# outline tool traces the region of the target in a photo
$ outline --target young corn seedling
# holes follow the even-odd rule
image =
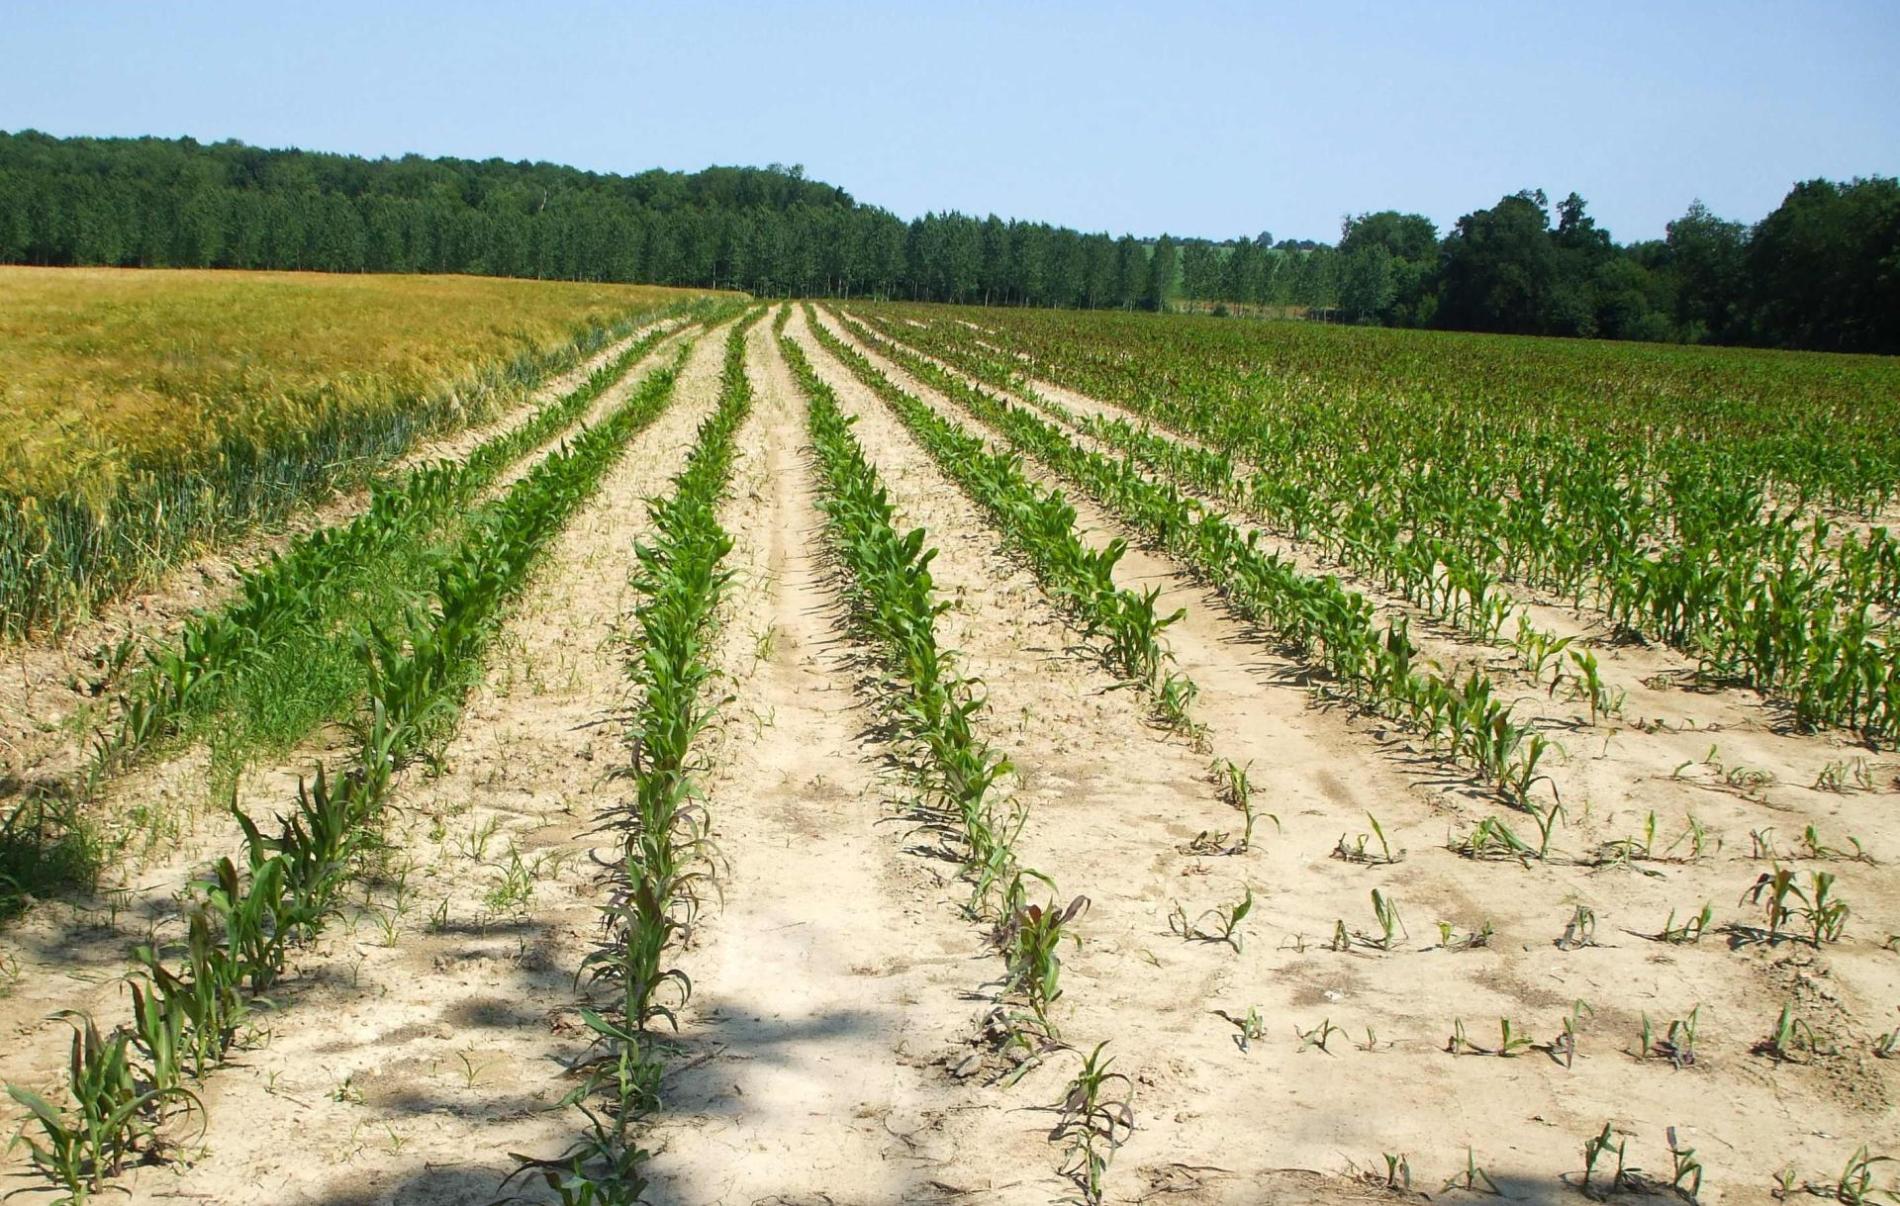
[[[1489,1055],[1493,1052],[1477,1044],[1469,1039],[1462,1018],[1454,1018],[1453,1027],[1445,1048],[1447,1052],[1455,1056],[1464,1054],[1477,1055]]]
[[[1652,860],[1655,856],[1655,844],[1658,824],[1655,812],[1651,810],[1645,816],[1641,835],[1612,840],[1600,846],[1591,861],[1596,866],[1619,866],[1630,867],[1636,862]],[[1645,874],[1654,875],[1659,873],[1636,868]]]
[[[1750,830],[1751,848],[1750,858],[1757,860],[1779,861],[1781,856],[1776,849],[1773,826]]]
[[[1803,913],[1810,929],[1810,941],[1817,949],[1824,943],[1839,942],[1849,914],[1849,906],[1832,895],[1835,877],[1831,872],[1815,871],[1810,874],[1809,906]]]
[[[1366,865],[1391,865],[1403,860],[1407,852],[1403,849],[1393,850],[1378,819],[1368,812],[1367,818],[1371,833],[1359,833],[1349,844],[1347,835],[1341,834],[1332,856],[1348,862]],[[1372,849],[1370,844],[1376,841],[1377,849]]]
[[[1353,939],[1361,945],[1388,953],[1400,939],[1409,939],[1409,933],[1405,927],[1395,902],[1376,888],[1371,893],[1371,901],[1376,923],[1380,932],[1376,937],[1363,931],[1354,932]]]
[[[1066,906],[1029,904],[1018,907],[1005,923],[998,942],[1006,957],[1006,989],[1023,994],[1036,1021],[1051,1038],[1058,1032],[1048,1015],[1049,1008],[1060,996],[1060,948],[1065,938],[1079,947],[1081,938],[1067,930],[1071,923],[1090,907],[1088,897],[1076,896]]]
[[[1710,832],[1704,824],[1693,814],[1686,817],[1685,830],[1674,839],[1659,858],[1664,861],[1692,864],[1699,862],[1704,856],[1712,851],[1719,851],[1723,843],[1721,837]]]
[[[1241,953],[1243,936],[1240,932],[1241,925],[1254,906],[1254,897],[1250,885],[1243,885],[1244,895],[1240,901],[1208,909],[1190,923],[1184,909],[1177,903],[1170,918],[1170,931],[1190,941],[1218,942],[1230,945],[1236,953]],[[1203,927],[1210,917],[1214,924]]]
[[[1587,906],[1577,905],[1574,909],[1572,918],[1567,922],[1564,931],[1555,941],[1557,948],[1566,952],[1597,945],[1595,940],[1596,920],[1593,910]]]
[[[1851,788],[1870,792],[1874,787],[1873,776],[1865,758],[1857,757],[1850,762],[1833,761],[1826,764],[1818,774],[1813,786],[1815,790],[1844,794]]]
[[[1547,668],[1552,670],[1549,692],[1553,694],[1561,682],[1563,669],[1562,656],[1576,637],[1558,638],[1553,634],[1532,626],[1527,616],[1520,614],[1514,646],[1533,681],[1541,680]]]
[[[1237,1032],[1233,1039],[1242,1053],[1250,1051],[1252,1042],[1265,1037],[1265,1021],[1257,1006],[1250,1006],[1245,1016],[1237,1017],[1224,1011],[1216,1010],[1215,1014],[1235,1027]]]
[[[1693,1148],[1680,1145],[1675,1126],[1666,1128],[1666,1138],[1672,1161],[1671,1189],[1681,1198],[1693,1206],[1698,1201],[1704,1169]]]
[[[1539,831],[1540,841],[1537,851],[1537,859],[1548,861],[1553,833],[1564,821],[1567,815],[1563,806],[1558,803],[1554,803],[1544,809],[1531,809],[1530,814]]]
[[[1877,1036],[1872,1044],[1872,1051],[1876,1058],[1885,1059],[1900,1058],[1900,1025],[1892,1030]]]
[[[1460,934],[1451,923],[1441,921],[1437,924],[1441,939],[1439,949],[1453,952],[1466,951],[1487,947],[1494,936],[1494,930],[1490,922],[1487,920],[1482,922],[1479,929]]]
[[[1649,1187],[1639,1170],[1627,1164],[1626,1156],[1627,1136],[1614,1130],[1613,1126],[1606,1122],[1600,1133],[1586,1140],[1583,1146],[1584,1169],[1578,1188],[1584,1195],[1602,1201],[1619,1193],[1648,1194]],[[1614,1166],[1603,1179],[1592,1182],[1598,1173],[1598,1166],[1607,1154],[1614,1157]]]
[[[1408,1159],[1405,1154],[1381,1153],[1386,1167],[1386,1174],[1383,1185],[1389,1191],[1405,1194],[1410,1194],[1412,1187],[1412,1178]]]
[[[1765,932],[1756,931],[1761,939],[1770,943],[1778,942],[1792,921],[1805,921],[1809,930],[1808,940],[1816,947],[1840,940],[1849,914],[1848,906],[1833,895],[1834,876],[1831,872],[1815,871],[1810,873],[1808,890],[1804,891],[1796,884],[1794,872],[1778,865],[1773,871],[1762,873],[1741,898],[1741,902],[1756,904],[1762,908],[1767,927]]]
[[[1876,1165],[1900,1162],[1900,1158],[1885,1156],[1871,1156],[1867,1146],[1861,1145],[1848,1159],[1839,1177],[1831,1183],[1809,1184],[1804,1187],[1809,1194],[1853,1206],[1861,1206],[1881,1200],[1900,1204],[1900,1184],[1884,1188],[1876,1186],[1874,1169]]]
[[[647,1201],[644,1194],[649,1183],[642,1171],[652,1155],[632,1141],[628,1133],[631,1117],[623,1114],[607,1118],[585,1100],[592,1083],[569,1093],[562,1103],[578,1109],[588,1121],[587,1133],[554,1159],[539,1159],[516,1153],[509,1154],[518,1167],[500,1184],[504,1193],[517,1178],[538,1178],[561,1206],[638,1206]],[[529,1200],[518,1194],[503,1198],[503,1203]]]
[[[1499,859],[1514,859],[1527,867],[1540,856],[1539,851],[1520,838],[1502,821],[1496,818],[1486,817],[1479,821],[1468,835],[1455,841],[1448,838],[1446,848],[1463,857],[1476,860]]]
[[[1198,697],[1198,687],[1187,675],[1174,671],[1167,671],[1154,697],[1156,711],[1162,725],[1169,731],[1186,737],[1200,749],[1205,750],[1206,727],[1193,718],[1192,710]]]
[[[1233,841],[1233,835],[1224,831],[1204,831],[1189,845],[1189,852],[1202,855],[1234,855],[1246,853],[1252,846],[1257,822],[1263,818],[1273,821],[1277,831],[1280,826],[1279,818],[1274,814],[1257,811],[1254,804],[1254,786],[1249,775],[1251,763],[1244,767],[1224,758],[1212,766],[1211,775],[1224,802],[1242,814],[1243,826],[1237,841]]]
[[[1657,1040],[1647,1013],[1643,1014],[1638,1053],[1639,1060],[1654,1057],[1665,1059],[1678,1069],[1694,1066],[1698,1057],[1695,1048],[1700,1009],[1698,1004],[1685,1018],[1671,1020],[1663,1037]]]
[[[1700,911],[1688,917],[1679,926],[1676,920],[1677,914],[1673,909],[1661,930],[1649,937],[1656,941],[1677,945],[1697,943],[1710,926],[1713,918],[1712,903],[1706,902]]]
[[[1535,807],[1530,799],[1530,791],[1539,782],[1550,784],[1554,795],[1556,791],[1555,783],[1549,775],[1539,773],[1537,769],[1551,749],[1559,749],[1551,741],[1540,733],[1531,733],[1523,739],[1515,757],[1503,763],[1496,774],[1496,783],[1504,799],[1518,808],[1535,812]]]
[[[40,1172],[58,1185],[73,1203],[83,1203],[110,1176],[154,1141],[156,1117],[170,1104],[204,1115],[202,1105],[192,1093],[177,1085],[160,1089],[141,1076],[132,1059],[132,1036],[123,1030],[104,1037],[90,1017],[70,1010],[54,1015],[67,1021],[74,1029],[68,1069],[68,1090],[73,1103],[63,1109],[21,1086],[7,1085],[9,1095],[30,1113],[29,1124],[38,1127],[38,1137],[23,1132],[18,1140]]]
[[[1877,865],[1876,861],[1865,850],[1859,839],[1851,835],[1846,838],[1851,850],[1829,845],[1821,839],[1816,826],[1809,824],[1797,842],[1797,857],[1820,861],[1851,861]]]
[[[1102,1054],[1108,1044],[1104,1040],[1083,1060],[1083,1065],[1069,1085],[1058,1108],[1062,1117],[1050,1138],[1067,1142],[1068,1159],[1061,1173],[1071,1179],[1091,1206],[1103,1201],[1103,1183],[1114,1151],[1131,1135],[1136,1123],[1131,1102],[1133,1083],[1126,1075],[1109,1071],[1113,1059]]]
[[[1560,1032],[1547,1046],[1546,1050],[1553,1060],[1560,1063],[1567,1069],[1573,1066],[1577,1051],[1583,1016],[1594,1011],[1585,1000],[1578,999],[1562,1020]]]
[[[1534,1040],[1519,1030],[1515,1028],[1508,1017],[1500,1017],[1500,1044],[1495,1053],[1501,1057],[1514,1057],[1519,1051],[1535,1046]]]
[[[1413,1197],[1411,1174],[1408,1157],[1402,1153],[1380,1153],[1385,1170],[1381,1175],[1376,1165],[1361,1168],[1357,1162],[1348,1158],[1348,1168],[1353,1180],[1369,1188],[1383,1191],[1387,1195],[1398,1198]]]
[[[1504,1196],[1503,1192],[1485,1170],[1476,1164],[1473,1150],[1467,1146],[1466,1159],[1463,1169],[1456,1173],[1443,1184],[1440,1192],[1449,1192],[1455,1189],[1492,1196]]]
[[[1755,1053],[1767,1056],[1777,1062],[1805,1062],[1800,1057],[1804,1055],[1809,1058],[1819,1055],[1832,1054],[1833,1050],[1819,1045],[1812,1027],[1806,1021],[1795,1016],[1793,1003],[1784,1003],[1770,1034],[1753,1048]]]
[[[1576,696],[1586,701],[1590,712],[1590,721],[1594,726],[1602,716],[1614,716],[1622,711],[1626,692],[1609,690],[1602,681],[1598,661],[1593,650],[1569,650],[1569,656],[1576,670]]]
[[[1303,1052],[1310,1049],[1317,1049],[1324,1053],[1331,1054],[1328,1045],[1331,1038],[1335,1035],[1345,1035],[1345,1029],[1334,1025],[1326,1018],[1320,1025],[1304,1030],[1294,1026],[1296,1036],[1300,1042],[1299,1050]]]

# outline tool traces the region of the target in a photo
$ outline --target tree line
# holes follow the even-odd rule
[[[1349,320],[1399,325],[1573,336],[1747,344],[1842,351],[1900,353],[1900,180],[1879,176],[1840,183],[1818,179],[1797,184],[1774,211],[1751,227],[1713,215],[1699,201],[1667,226],[1665,238],[1619,246],[1588,214],[1585,201],[1573,192],[1552,209],[1542,191],[1519,192],[1461,218],[1441,241],[1428,218],[1389,211],[1347,219],[1339,246],[1339,312]]]
[[[1179,292],[1172,243],[954,213],[933,214],[908,222],[788,167],[717,167],[689,174],[655,170],[625,177],[539,163],[406,157],[390,160],[189,140],[57,138],[30,131],[0,135],[0,263],[454,273],[733,288],[764,296],[876,296],[928,301],[1064,307],[1158,307]],[[1290,303],[1330,305],[1329,293],[1309,287]]]
[[[1140,238],[948,212],[905,221],[791,166],[609,175],[550,164],[411,156],[381,159],[179,139],[62,139],[30,131],[0,135],[0,263],[455,273],[735,288],[763,296],[870,296],[982,304],[1165,309],[1173,305],[1276,307],[1355,322],[1562,335],[1743,343],[1865,351],[1900,351],[1900,186],[1891,178],[1798,184],[1775,212],[1751,228],[1694,206],[1659,240],[1617,246],[1573,193],[1553,209],[1541,191],[1520,192],[1465,216],[1441,238],[1429,218],[1387,210],[1347,219],[1337,246],[1258,235],[1227,240]]]

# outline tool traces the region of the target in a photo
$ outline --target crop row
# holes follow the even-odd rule
[[[708,659],[709,641],[731,572],[721,567],[734,542],[716,517],[730,479],[739,428],[751,411],[753,392],[744,365],[747,332],[764,312],[755,309],[728,332],[718,407],[701,425],[685,468],[672,480],[670,495],[648,500],[653,541],[637,545],[635,632],[629,634],[629,673],[639,695],[626,735],[632,752],[633,797],[614,819],[623,834],[612,894],[601,910],[604,939],[581,967],[580,977],[614,991],[611,1007],[581,1011],[596,1042],[573,1067],[583,1079],[563,1100],[586,1118],[585,1134],[551,1160],[517,1155],[518,1169],[508,1180],[538,1176],[562,1202],[614,1206],[642,1201],[646,1153],[632,1129],[658,1105],[666,1058],[673,1046],[659,1028],[678,1029],[678,1012],[691,997],[691,980],[667,960],[690,932],[713,884],[716,860],[701,782],[707,767],[696,743],[721,703],[711,690],[716,671]]]
[[[129,1159],[150,1151],[159,1125],[176,1112],[204,1113],[191,1085],[225,1057],[259,998],[284,974],[291,948],[316,937],[338,906],[339,893],[356,872],[356,856],[373,837],[397,769],[434,748],[451,731],[504,611],[537,559],[624,451],[627,441],[668,404],[679,361],[653,375],[607,419],[543,460],[496,502],[477,511],[459,543],[437,564],[431,605],[410,610],[374,631],[363,652],[369,660],[369,700],[356,722],[358,745],[350,766],[334,774],[322,767],[299,784],[297,806],[276,819],[273,833],[240,812],[237,818],[246,838],[242,865],[228,857],[217,862],[208,881],[193,885],[184,942],[140,949],[141,974],[131,977],[133,1022],[103,1034],[90,1017],[68,1015],[75,1030],[65,1106],[13,1084],[8,1093],[30,1111],[39,1133],[25,1140],[35,1165],[73,1202],[82,1202]]]
[[[904,345],[1025,401],[1065,425],[1116,449],[1148,470],[1173,477],[1199,493],[1246,512],[1274,532],[1291,536],[1285,516],[1272,506],[1276,483],[1263,473],[1245,471],[1232,454],[1167,436],[1124,415],[1081,414],[1033,387],[1021,372],[1021,363],[986,348],[964,330],[936,323],[919,331],[872,313],[863,320],[888,342]],[[1513,611],[1515,601],[1501,589],[1501,579],[1433,535],[1399,532],[1389,518],[1358,507],[1322,531],[1302,530],[1301,539],[1315,541],[1335,560],[1375,579],[1385,590],[1486,642],[1496,640]]]
[[[612,321],[593,323],[555,344],[494,359],[449,388],[424,389],[404,400],[367,401],[382,388],[379,375],[364,371],[304,388],[297,404],[274,398],[231,398],[215,421],[222,426],[210,446],[190,453],[157,450],[120,463],[119,449],[67,449],[66,456],[88,463],[98,479],[69,488],[0,490],[0,637],[16,638],[35,628],[68,621],[207,543],[215,544],[250,526],[285,515],[296,505],[368,476],[426,435],[480,421],[548,376],[563,371],[639,325],[683,308],[647,304]],[[137,389],[113,379],[115,350],[94,357],[112,389],[124,388],[136,399],[172,388],[164,375]],[[270,366],[236,371],[222,389],[270,388]],[[469,318],[460,304],[438,325],[448,329]],[[266,311],[284,298],[259,294],[251,304]],[[194,361],[186,356],[169,373],[188,378]],[[82,397],[100,386],[83,379],[69,387]],[[162,427],[170,414],[154,411],[150,425]],[[351,318],[334,317],[335,328],[351,328]],[[252,412],[271,416],[262,427]]]
[[[227,778],[256,747],[288,748],[325,720],[345,718],[366,692],[368,663],[361,649],[377,616],[415,606],[433,581],[433,561],[475,521],[469,508],[509,466],[576,423],[599,397],[651,351],[667,332],[657,329],[593,372],[585,383],[541,407],[528,421],[483,443],[462,460],[428,463],[375,490],[369,507],[350,522],[297,537],[286,551],[244,574],[237,597],[219,611],[196,614],[168,646],[150,651],[115,700],[113,726],[99,737],[73,798],[90,800],[106,779],[179,734],[205,733],[213,737],[218,773]],[[44,794],[14,807],[0,827],[0,898],[9,893],[9,873],[20,891],[86,881],[102,852],[76,806]]]
[[[1900,546],[1882,526],[1862,531],[1814,514],[1813,497],[1879,507],[1893,486],[1880,453],[1894,444],[1871,430],[1864,446],[1810,425],[1799,396],[1775,399],[1791,417],[1776,420],[1766,405],[1745,424],[1716,404],[1699,407],[1708,426],[1625,397],[1603,408],[1621,417],[1612,423],[1558,406],[1542,396],[1472,402],[1456,398],[1460,385],[1408,394],[1354,378],[1357,389],[1342,392],[1320,367],[1303,377],[1268,376],[1259,360],[1274,348],[1269,339],[1242,340],[1192,324],[1160,333],[1136,324],[1011,317],[998,317],[1003,340],[1054,381],[1100,396],[1252,465],[1244,487],[1249,505],[1272,529],[1297,540],[1317,540],[1342,562],[1378,562],[1381,576],[1414,594],[1439,589],[1463,595],[1463,607],[1501,607],[1491,589],[1515,581],[1598,607],[1616,626],[1670,643],[1699,658],[1708,672],[1787,699],[1803,724],[1843,724],[1879,741],[1900,737],[1900,654],[1888,622],[1900,599]],[[1844,430],[1879,423],[1879,407],[1840,420]],[[1775,421],[1801,426],[1806,449],[1768,428]],[[967,345],[973,340],[939,322],[936,340]],[[1552,410],[1564,410],[1572,429],[1551,422]]]
[[[1063,902],[1053,878],[1020,864],[1013,845],[1026,819],[1026,808],[1001,787],[1011,764],[977,732],[986,703],[936,638],[935,617],[949,606],[937,597],[929,566],[935,555],[922,528],[899,534],[893,505],[829,387],[814,371],[799,346],[780,332],[780,346],[809,405],[808,431],[824,494],[822,501],[831,551],[845,570],[844,591],[854,626],[881,655],[885,693],[881,701],[903,758],[924,793],[916,812],[963,865],[972,889],[967,914],[991,926],[991,942],[1003,957],[1005,1003],[991,1018],[1013,1081],[1051,1051],[1070,1050],[1049,1010],[1061,995],[1061,949],[1090,903],[1084,895]],[[1135,1126],[1131,1107],[1108,1091],[1129,1078],[1110,1071],[1105,1041],[1088,1053],[1064,1093],[1051,1139],[1064,1143],[1062,1174],[1073,1182],[1083,1203],[1101,1203],[1109,1159]],[[1030,892],[1047,893],[1046,903],[1031,903]]]
[[[1489,677],[1476,669],[1461,683],[1419,664],[1403,618],[1376,629],[1371,606],[1361,595],[1342,588],[1336,579],[1308,577],[1276,555],[1265,553],[1221,513],[1186,497],[1171,483],[1150,481],[1132,463],[1079,447],[1068,434],[1027,408],[999,398],[906,349],[883,344],[893,361],[998,433],[1018,451],[1037,460],[1093,498],[1117,518],[1172,555],[1225,598],[1236,613],[1267,630],[1303,659],[1325,668],[1338,688],[1362,705],[1425,734],[1437,748],[1478,768],[1506,799],[1527,809],[1548,740],[1513,720]],[[860,338],[875,341],[874,335],[847,319],[846,328]]]
[[[889,494],[855,436],[830,387],[814,371],[799,345],[780,332],[779,345],[808,404],[808,434],[820,483],[828,549],[843,570],[842,586],[854,629],[879,653],[886,691],[881,703],[905,759],[923,792],[919,813],[962,863],[971,889],[965,912],[992,927],[993,940],[1007,962],[1006,989],[1022,1002],[1010,1016],[1010,1041],[1034,1055],[1057,1039],[1049,1008],[1061,994],[1059,947],[1067,930],[1088,903],[1080,896],[1063,905],[1051,877],[1021,865],[1013,846],[1027,818],[1026,808],[1001,785],[1012,764],[977,731],[986,704],[974,681],[961,676],[953,653],[939,645],[935,620],[949,605],[938,597],[929,567],[936,554],[922,528],[900,533]],[[1030,903],[1035,888],[1047,889],[1049,904]]]
[[[1175,728],[1192,729],[1188,708],[1195,691],[1187,677],[1168,669],[1162,633],[1185,614],[1159,612],[1159,587],[1137,592],[1116,586],[1113,569],[1126,553],[1126,542],[1118,538],[1095,550],[1082,541],[1075,525],[1076,513],[1060,491],[1039,486],[1023,473],[1019,456],[991,452],[984,443],[892,383],[876,367],[814,320],[809,325],[822,346],[888,405],[945,474],[986,513],[1008,544],[1026,561],[1047,594],[1075,616],[1088,640],[1100,639],[1103,658],[1114,672],[1154,693],[1162,718]]]
[[[597,398],[649,353],[668,332],[658,328],[595,371],[582,385],[542,407],[530,420],[488,440],[460,461],[437,461],[415,468],[398,481],[375,491],[368,509],[349,523],[300,536],[288,550],[243,575],[239,596],[222,610],[193,618],[172,646],[148,653],[148,664],[119,699],[119,726],[100,743],[99,773],[113,774],[157,741],[233,710],[251,679],[267,681],[293,665],[307,680],[318,642],[335,642],[331,630],[342,614],[407,570],[420,571],[423,552],[446,534],[450,539],[469,520],[468,508],[506,467],[576,423]],[[302,733],[294,729],[282,735],[293,740]]]

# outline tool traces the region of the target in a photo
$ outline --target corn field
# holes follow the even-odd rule
[[[588,329],[549,326],[544,358],[492,397],[534,401],[434,458],[397,455],[471,418],[432,419],[423,393],[377,402],[414,429],[281,508],[362,482],[363,506],[275,545],[211,605],[114,646],[26,702],[82,700],[35,730],[0,798],[0,1017],[20,1039],[0,1060],[14,1142],[0,1167],[22,1199],[506,1201],[602,1206],[664,1201],[1343,1202],[1483,1194],[1530,1200],[1898,1201],[1900,891],[1893,511],[1900,470],[1891,368],[1873,359],[1479,338],[1233,319],[593,292]],[[287,512],[251,507],[17,625],[27,675],[72,623],[191,550]]]

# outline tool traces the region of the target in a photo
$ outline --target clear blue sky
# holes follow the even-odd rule
[[[1759,3],[1333,2],[1269,3],[751,3],[322,3],[95,4],[8,0],[0,24],[0,127],[66,134],[165,134],[350,152],[542,159],[607,171],[785,162],[904,216],[950,208],[1135,233],[1336,238],[1342,213],[1391,207],[1426,213],[1441,225],[1523,186],[1581,193],[1620,241],[1655,236],[1697,196],[1722,215],[1756,221],[1800,178],[1900,173],[1900,1]]]

